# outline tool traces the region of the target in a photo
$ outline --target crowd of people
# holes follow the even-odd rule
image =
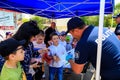
[[[36,22],[31,20],[30,21],[23,23],[17,31],[16,33],[6,32],[6,35],[5,40],[1,41],[0,46],[0,69],[1,73],[0,80],[35,80],[41,80],[42,78],[46,78],[46,80],[54,80],[56,74],[58,74],[58,80],[62,80],[63,78],[63,68],[66,62],[66,52],[74,48],[77,42],[77,40],[73,41],[73,45],[71,41],[72,39],[70,35],[66,35],[66,34],[65,30],[58,34],[55,29],[56,25],[55,21],[51,23],[51,25],[45,32],[39,29]],[[7,74],[8,76],[6,78],[4,78]],[[10,75],[12,73],[15,75]],[[22,44],[19,42],[23,42]],[[24,79],[23,79],[23,75],[24,77]],[[16,72],[17,70],[17,74]],[[24,72],[24,75],[23,74]]]
[[[56,29],[56,23],[52,22],[50,27],[44,32],[45,31],[40,30],[36,22],[31,20],[22,24],[19,28],[16,33],[6,32],[6,36],[3,41],[0,42],[0,80],[42,80],[43,77],[47,80],[54,80],[56,75],[58,80],[63,80],[63,70],[65,65],[69,63],[70,63],[72,69],[76,74],[80,74],[83,70],[86,65],[86,63],[91,63],[95,69],[96,67],[96,57],[97,53],[98,35],[98,27],[94,27],[93,25],[86,25],[84,21],[78,17],[74,17],[69,20],[67,24],[67,32],[63,31],[59,33]],[[100,69],[100,72],[101,80],[120,80],[120,40],[119,42],[120,36],[120,14],[119,14],[115,16],[114,17],[118,25],[117,26],[114,32],[106,28],[103,29],[102,46],[101,71]],[[71,35],[67,34],[70,33]]]

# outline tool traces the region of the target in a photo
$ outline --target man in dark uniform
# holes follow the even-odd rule
[[[56,29],[56,23],[54,22],[52,22],[50,27],[45,31],[45,36],[46,34],[45,39],[45,43],[47,46],[48,47],[49,46],[50,36],[51,33],[56,32],[55,27]]]
[[[67,59],[70,63],[72,68],[75,73],[80,74],[82,71],[86,62],[91,62],[95,69],[96,67],[97,50],[98,38],[98,27],[91,26],[93,25],[87,26],[84,22],[84,21],[77,17],[73,17],[75,18],[70,19],[67,24],[68,32],[70,32],[74,38],[78,39],[79,40],[75,49],[75,63],[72,59],[72,57],[69,53],[66,57],[66,61]],[[120,80],[120,42],[117,38],[115,34],[110,30],[106,28],[103,29],[102,46],[102,50],[101,67],[100,74],[102,79],[100,80]]]
[[[117,24],[117,26],[115,30],[115,33],[120,40],[120,13],[115,16],[112,17],[116,19],[115,20]]]

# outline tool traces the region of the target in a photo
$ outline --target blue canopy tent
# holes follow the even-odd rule
[[[99,15],[99,24],[98,41],[97,56],[97,60],[96,75],[96,80],[100,80],[99,73],[100,75],[100,70],[101,54],[102,40],[103,24],[104,18],[104,14],[109,14],[113,12],[114,2],[114,0],[100,0],[102,1],[98,0],[1,0],[0,3],[0,8],[8,9],[10,10],[14,10],[20,12],[27,13],[40,16],[55,19],[63,18],[67,18],[77,16],[84,16]]]
[[[63,18],[67,18],[77,16],[84,16],[97,15],[99,14],[100,6],[100,0],[0,0],[0,8],[8,9],[10,10],[14,10],[20,12],[27,13],[40,16],[54,19]],[[113,12],[113,4],[112,4],[114,0],[106,0],[105,3],[105,14],[109,14]]]

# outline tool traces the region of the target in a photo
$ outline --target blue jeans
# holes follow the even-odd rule
[[[57,67],[49,67],[49,80],[54,80],[55,76],[55,74],[57,74],[58,80],[62,80],[63,78],[63,67],[55,68]]]

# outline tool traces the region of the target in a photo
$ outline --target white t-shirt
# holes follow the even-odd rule
[[[50,48],[49,46],[50,51],[49,55],[54,56],[56,53],[56,57],[57,55],[60,59],[61,60],[57,62],[53,60],[52,61],[49,65],[51,67],[58,67],[56,68],[61,67],[65,64],[65,59],[66,55],[64,54],[66,54],[66,50],[65,47],[60,44],[58,44],[58,46],[51,45]]]
[[[35,41],[33,42],[34,48],[40,48],[41,49],[46,47],[47,46],[43,43],[39,44]]]
[[[66,41],[61,41],[61,40],[58,42],[66,48],[66,43],[67,45]]]

